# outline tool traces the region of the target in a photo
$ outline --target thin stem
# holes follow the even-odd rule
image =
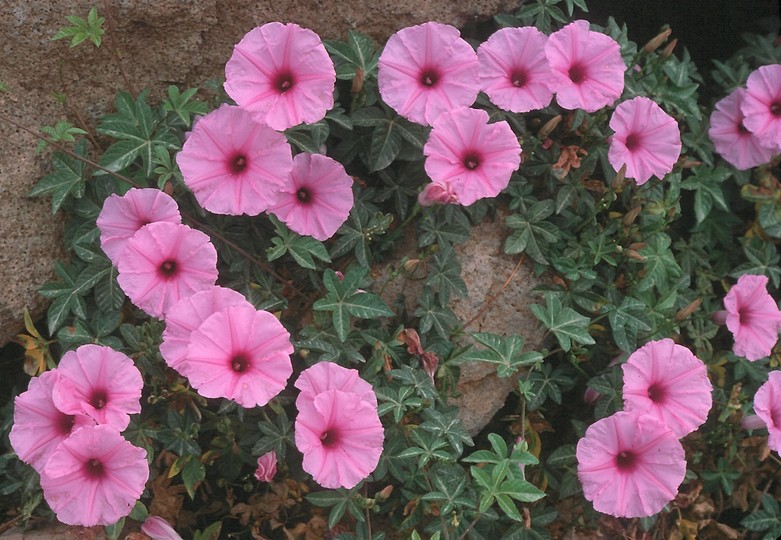
[[[523,254],[513,270],[498,292],[487,300],[479,311],[468,321],[464,324],[464,328],[468,327],[482,316],[499,297],[504,291],[517,273],[524,262],[527,255]]]
[[[136,93],[124,68],[122,57],[118,49],[112,46],[114,43],[114,38],[110,27],[114,26],[115,17],[114,19],[113,7],[111,2],[107,1],[103,3],[103,11],[106,17],[107,27],[104,34],[104,42],[107,42],[107,47],[110,53],[114,58],[125,88],[135,97]]]
[[[479,512],[478,512],[474,519],[473,519],[467,527],[463,534],[458,537],[458,540],[463,540],[467,537],[466,536],[472,529],[483,515]]]
[[[365,513],[365,517],[367,530],[367,534],[368,540],[372,540],[372,536],[371,519],[369,508],[367,505],[364,509]],[[368,500],[368,488],[365,482],[363,487],[364,491],[364,497]]]

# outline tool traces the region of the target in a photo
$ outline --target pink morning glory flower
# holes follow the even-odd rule
[[[390,37],[379,59],[378,76],[379,89],[382,99],[400,115],[417,124],[432,125],[441,113],[460,107],[468,107],[474,102],[480,90],[479,63],[477,55],[470,45],[460,37],[460,33],[455,27],[435,22],[429,22],[401,29]]]
[[[557,101],[560,106],[570,110],[580,108],[588,112],[593,112],[611,104],[622,95],[624,84],[624,74],[626,67],[622,60],[618,43],[607,35],[590,30],[588,21],[578,20],[551,34],[545,45],[545,53],[548,59],[552,74],[550,89],[557,94]]]
[[[19,458],[30,465],[40,474],[49,458],[59,444],[78,428],[87,425],[94,425],[95,421],[85,414],[67,414],[56,408],[52,399],[52,390],[57,377],[57,368],[43,373],[39,376],[31,379],[27,390],[15,398],[13,426],[9,435],[11,445]]]
[[[238,105],[250,112],[257,121],[262,122],[277,130],[283,130],[302,123],[314,123],[322,119],[334,103],[333,96],[336,78],[334,66],[319,36],[314,32],[296,25],[271,22],[248,32],[236,46],[225,68],[226,77],[225,90]]]
[[[754,409],[757,415],[765,424],[769,432],[768,447],[777,452],[781,452],[781,371],[771,371],[766,382],[758,389],[754,397]]]
[[[727,96],[716,103],[715,108],[711,115],[708,135],[713,142],[716,151],[727,161],[739,170],[745,170],[769,162],[774,155],[775,151],[762,145],[759,139],[744,126],[744,116],[741,110],[741,105],[746,97],[746,90],[739,87]]]
[[[128,515],[142,493],[149,474],[145,450],[134,446],[122,437],[112,426],[99,425],[82,427],[61,443],[49,459],[41,476],[41,483],[46,501],[57,516],[58,520],[66,524],[87,526],[109,525]]]
[[[352,179],[345,171],[343,166],[329,157],[317,154],[302,153],[295,156],[291,173],[286,182],[277,195],[276,202],[269,207],[269,212],[273,213],[292,230],[302,235],[307,235],[322,241],[331,237],[347,219],[353,204]]]
[[[186,360],[179,364],[179,371],[188,378],[192,386],[204,397],[232,399],[242,406],[248,408],[265,405],[285,388],[286,382],[292,373],[291,355],[293,350],[289,334],[278,320],[269,312],[256,310],[250,305],[239,304],[228,307],[209,316],[198,328],[191,333]]]
[[[277,471],[277,457],[275,452],[271,451],[259,457],[257,461],[257,468],[253,476],[260,482],[271,482]]]
[[[724,305],[727,313],[726,318],[726,324],[734,338],[733,353],[753,361],[769,356],[778,339],[778,333],[781,328],[781,314],[775,301],[767,291],[768,277],[759,275],[742,275],[724,298]]]
[[[608,125],[614,132],[608,152],[608,160],[617,172],[626,164],[626,177],[635,179],[638,185],[642,185],[653,176],[661,178],[671,171],[677,161],[681,151],[680,133],[677,122],[667,114],[653,101],[645,97],[637,97],[617,105]]]
[[[489,117],[487,111],[468,108],[460,108],[441,115],[435,123],[422,152],[426,155],[425,170],[433,181],[448,184],[461,205],[469,206],[478,199],[497,196],[508,184],[512,173],[519,168],[521,161],[521,148],[517,138],[508,124],[504,121],[488,124]]]
[[[291,149],[284,135],[257,121],[244,109],[228,105],[223,105],[198,121],[176,158],[185,184],[192,191],[200,205],[211,212],[219,214],[255,216],[266,210],[275,199],[277,191],[283,186],[292,166]]]
[[[139,189],[133,188],[122,196],[115,194],[110,195],[105,201],[97,220],[97,225],[100,231],[101,248],[116,267],[120,256],[128,240],[143,226],[150,223],[161,221],[180,223],[181,219],[177,203],[173,198],[158,189],[148,188]]]
[[[300,375],[294,385],[301,392],[298,399],[312,401],[316,395],[327,390],[339,390],[357,395],[363,400],[376,408],[378,403],[372,386],[360,377],[358,371],[354,369],[345,368],[333,362],[319,362],[304,370]]]
[[[624,407],[626,411],[646,412],[655,416],[668,426],[677,437],[682,437],[695,430],[706,420],[712,404],[712,385],[709,381],[705,364],[688,349],[675,343],[670,338],[656,341],[651,341],[631,354],[626,363],[622,365],[624,383],[623,387]]]
[[[243,295],[232,289],[215,286],[182,299],[171,307],[166,316],[165,322],[166,326],[162,336],[163,340],[160,346],[160,353],[171,368],[179,370],[179,365],[186,360],[188,347],[191,333],[197,329],[210,315],[234,305],[251,305]]]
[[[781,64],[774,64],[760,67],[749,75],[746,85],[746,94],[741,106],[741,110],[745,118],[743,122],[746,128],[756,136],[762,145],[777,151],[781,150]]]
[[[438,181],[434,181],[427,184],[418,196],[418,203],[423,207],[428,207],[437,204],[458,204],[458,197],[453,188],[452,184],[448,182]]]
[[[295,425],[295,444],[303,455],[302,467],[321,486],[331,489],[341,487],[350,489],[368,476],[377,466],[382,451],[384,432],[375,407],[356,393],[330,389],[302,399],[300,394],[296,403],[298,414]]]
[[[143,226],[129,241],[118,266],[118,284],[134,304],[153,317],[162,318],[170,308],[182,298],[213,286],[217,278],[217,253],[208,236],[183,224],[159,222]]]
[[[144,522],[141,528],[141,532],[147,535],[153,540],[182,540],[182,538],[167,521],[160,517],[156,516],[149,516]]]
[[[85,414],[94,419],[97,424],[106,424],[119,431],[125,430],[130,420],[129,415],[141,412],[140,398],[143,385],[142,375],[129,357],[108,347],[90,344],[86,344],[73,351],[65,352],[57,368],[58,376],[53,386],[52,398],[56,407],[64,413],[74,415]]]
[[[549,105],[553,94],[549,87],[551,80],[551,72],[544,48],[548,37],[534,27],[504,28],[497,31],[478,47],[478,57],[480,61],[480,72],[481,88],[488,96],[491,102],[503,110],[520,113],[543,108]]]
[[[619,517],[647,517],[655,514],[675,498],[686,471],[685,452],[677,437],[661,420],[650,414],[620,411],[591,425],[577,445],[578,476],[582,485],[585,498],[592,502],[597,511]]]

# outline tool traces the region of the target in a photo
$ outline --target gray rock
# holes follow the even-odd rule
[[[82,111],[85,122],[94,128],[95,118],[111,110],[114,93],[120,89],[137,91],[150,87],[152,101],[159,101],[169,83],[191,88],[220,77],[234,45],[251,28],[272,20],[293,21],[318,32],[323,38],[344,39],[348,29],[354,28],[372,36],[379,44],[399,28],[432,20],[460,25],[516,8],[519,0],[401,0],[395,3],[379,0],[356,0],[348,2],[326,2],[322,0],[273,0],[260,3],[248,0],[125,0],[103,3],[107,34],[99,50],[87,42],[71,50],[66,40],[51,42],[51,37],[66,24],[66,15],[86,16],[94,0],[70,0],[55,2],[31,2],[27,0],[4,0],[0,22],[0,33],[3,37],[0,79],[12,93],[0,95],[2,114],[33,130],[65,118],[78,123],[73,114],[55,102],[53,93],[65,93],[71,108]],[[47,201],[26,199],[26,194],[46,170],[46,160],[34,157],[35,138],[0,120],[0,191],[2,206],[0,213],[0,304],[0,345],[22,329],[23,308],[29,308],[35,318],[43,314],[46,304],[35,290],[53,277],[53,262],[62,257],[60,218],[52,219]],[[112,49],[121,57],[118,63]]]

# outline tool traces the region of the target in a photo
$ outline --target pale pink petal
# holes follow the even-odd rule
[[[429,22],[401,29],[389,38],[379,60],[378,84],[382,99],[400,115],[414,122],[431,126],[440,114],[458,107],[468,107],[474,102],[480,89],[478,56],[470,45],[460,37],[460,33],[455,27],[435,22]]]
[[[181,299],[213,286],[217,277],[217,253],[208,236],[185,225],[161,222],[144,225],[129,241],[118,266],[118,284],[135,305],[154,317],[162,318],[170,308]]]
[[[746,128],[756,136],[761,145],[776,151],[781,150],[781,64],[774,64],[760,67],[749,75],[746,85],[746,94],[741,106],[741,110],[745,118],[743,122]]]
[[[741,107],[747,91],[742,88],[738,88],[715,104],[715,110],[711,113],[708,135],[713,142],[715,150],[727,161],[741,171],[769,162],[776,153],[773,149],[762,146],[759,139],[746,129]]]
[[[425,186],[418,196],[418,203],[423,207],[433,206],[435,204],[458,204],[458,197],[454,190],[451,183],[442,181],[433,181]]]
[[[781,328],[781,314],[775,301],[767,291],[768,277],[757,275],[744,275],[739,277],[738,282],[730,290],[724,299],[724,305],[727,312],[726,324],[734,338],[733,352],[737,355],[752,361],[768,356],[771,352],[778,339],[778,333]]]
[[[276,130],[283,130],[301,123],[314,123],[322,119],[334,103],[333,98],[336,76],[333,64],[317,34],[298,25],[273,22],[256,28],[247,33],[237,45],[225,68],[226,75],[225,90],[240,106],[250,112],[257,121],[265,123]]]
[[[241,304],[228,307],[211,315],[191,334],[186,360],[179,364],[179,371],[189,379],[191,384],[203,397],[232,399],[242,406],[247,408],[264,405],[285,388],[287,380],[292,373],[291,355],[293,350],[289,335],[280,322],[269,312],[257,311],[251,306]]]
[[[31,379],[27,390],[15,398],[14,407],[14,421],[9,436],[11,444],[19,459],[29,464],[40,474],[49,458],[59,444],[67,438],[71,432],[85,425],[92,425],[96,422],[85,414],[66,414],[56,408],[52,398],[52,390],[57,377],[57,368],[43,373],[39,376]]]
[[[284,185],[279,192],[275,203],[269,208],[269,212],[273,213],[292,230],[302,235],[307,235],[322,241],[331,237],[347,219],[353,204],[352,178],[348,175],[341,164],[328,157],[317,154],[300,153],[296,155],[293,161],[293,168]]]
[[[646,517],[656,514],[677,495],[678,489],[685,476],[686,467],[684,450],[675,434],[657,418],[649,414],[622,411],[592,424],[577,445],[578,475],[583,487],[584,496],[593,503],[596,510],[618,517]]]
[[[441,115],[435,123],[423,151],[426,157],[425,170],[433,181],[443,183],[455,194],[460,204],[467,206],[479,199],[498,195],[508,184],[513,171],[517,170],[521,161],[521,148],[517,138],[505,121],[488,124],[488,112],[479,109],[461,108]]]
[[[149,475],[149,470],[146,459],[146,451],[131,445],[111,426],[87,426],[74,431],[69,438],[62,442],[47,463],[41,478],[41,484],[46,500],[61,522],[72,525],[92,526],[112,524],[130,513],[135,503],[141,495]]]
[[[316,395],[328,390],[338,390],[354,394],[376,408],[378,403],[372,386],[360,377],[357,370],[345,368],[333,362],[319,362],[304,370],[296,381],[294,385],[301,392],[297,400],[297,404],[304,400],[312,401]]]
[[[663,111],[656,103],[645,97],[637,97],[620,104],[615,110],[609,123],[610,127],[615,133],[612,138],[608,152],[608,160],[616,171],[626,164],[626,177],[635,179],[638,185],[642,185],[653,176],[661,178],[671,171],[678,159],[681,149],[680,133],[677,122]]]
[[[338,487],[350,489],[368,476],[376,467],[382,452],[384,433],[376,408],[356,394],[337,390],[327,390],[316,395],[314,399],[297,402],[298,414],[295,431],[296,445],[303,454],[303,469],[313,475],[314,480],[324,487],[334,489]]]
[[[276,198],[276,193],[283,187],[292,167],[291,149],[284,135],[253,119],[250,113],[238,107],[224,105],[202,118],[194,127],[176,158],[185,184],[192,191],[200,205],[213,213],[235,215],[257,215],[269,208]]]
[[[549,87],[551,83],[551,72],[544,48],[548,37],[532,26],[521,28],[504,28],[497,31],[478,48],[481,88],[496,106],[512,112],[521,113],[543,108],[549,105],[553,94]]]
[[[94,419],[96,423],[109,425],[118,431],[124,430],[130,422],[129,415],[141,412],[140,398],[143,385],[142,375],[129,357],[108,347],[88,344],[64,354],[57,369],[57,379],[53,385],[52,398],[56,407],[64,413],[75,415],[85,414]]]
[[[162,518],[157,516],[149,516],[144,522],[141,528],[141,532],[147,535],[153,540],[182,540],[181,536],[177,533],[169,523]]]
[[[160,351],[167,364],[171,367],[178,370],[178,366],[186,359],[190,336],[206,319],[214,313],[233,305],[247,305],[251,306],[244,296],[232,289],[215,286],[182,299],[171,307],[165,319],[166,328],[163,333],[163,340],[160,346]]]
[[[257,468],[254,475],[257,480],[261,482],[271,482],[277,471],[277,457],[275,452],[271,451],[259,457],[257,461]]]
[[[619,45],[610,36],[589,30],[589,22],[582,20],[577,20],[550,35],[545,45],[545,53],[548,59],[552,75],[550,89],[555,92],[558,104],[565,109],[575,109],[580,108],[592,112],[610,105],[621,96],[624,86],[624,73],[626,68],[621,57]]]
[[[646,412],[655,416],[668,426],[677,437],[682,437],[695,430],[706,420],[712,404],[712,385],[708,378],[706,365],[688,349],[675,343],[670,338],[656,341],[651,341],[633,353],[622,367],[624,384],[623,388],[624,406],[626,411]]]
[[[100,237],[101,247],[114,265],[118,265],[118,260],[128,241],[141,227],[147,224],[160,221],[165,221],[173,223],[181,223],[181,218],[176,201],[171,197],[158,189],[146,188],[140,189],[132,188],[122,196],[115,194],[110,195],[105,201],[97,220],[97,225],[100,230]]]
[[[781,452],[781,371],[771,371],[766,382],[758,389],[754,397],[754,409],[757,415],[765,424],[769,432],[768,447],[777,452]]]

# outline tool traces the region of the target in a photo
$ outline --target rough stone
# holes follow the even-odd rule
[[[209,79],[220,79],[234,44],[251,28],[272,20],[294,22],[317,31],[323,38],[344,39],[350,27],[368,34],[380,43],[398,29],[432,19],[460,26],[514,9],[519,0],[429,0],[327,2],[323,0],[127,0],[99,3],[99,14],[106,17],[104,43],[98,50],[88,42],[70,50],[67,40],[51,42],[51,37],[66,24],[66,15],[86,16],[94,0],[70,0],[58,2],[31,2],[27,0],[7,0],[3,3],[0,32],[3,37],[0,79],[11,91],[0,95],[1,114],[33,130],[65,118],[79,124],[72,110],[81,110],[85,123],[94,128],[95,118],[111,110],[114,93],[120,89],[136,91],[149,87],[152,101],[159,101],[169,83],[191,88],[201,86]],[[60,221],[52,218],[46,201],[26,199],[26,194],[45,172],[46,159],[34,157],[35,138],[0,119],[0,193],[3,207],[0,216],[0,281],[5,285],[0,292],[0,345],[22,329],[22,312],[26,307],[36,316],[42,315],[46,304],[34,291],[53,277],[53,262],[62,257]],[[68,107],[60,106],[52,97],[55,92],[67,95]]]
[[[543,341],[544,329],[531,312],[529,305],[541,299],[531,291],[543,282],[541,278],[535,277],[529,262],[518,265],[521,257],[503,254],[503,246],[509,231],[504,225],[504,218],[500,216],[495,219],[486,221],[472,228],[470,238],[454,248],[462,267],[461,276],[467,286],[468,298],[451,300],[450,307],[469,332],[487,332],[506,336],[517,333],[525,339],[525,350],[539,349]],[[480,362],[462,364],[457,389],[461,395],[451,401],[459,407],[459,416],[470,435],[476,435],[505,403],[515,384],[515,378],[501,378],[497,376],[495,366]],[[414,312],[424,281],[417,271],[410,277],[399,277],[389,283],[383,291],[383,297],[390,305],[403,294],[408,312]],[[398,250],[399,254],[411,256],[415,251],[415,238],[409,238]]]

